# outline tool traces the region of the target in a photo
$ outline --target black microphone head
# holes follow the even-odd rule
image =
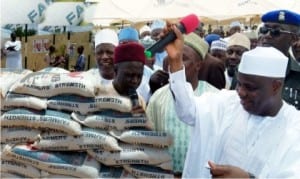
[[[132,106],[136,106],[139,105],[138,99],[138,95],[135,89],[131,88],[128,90],[128,95],[131,100],[132,104]]]

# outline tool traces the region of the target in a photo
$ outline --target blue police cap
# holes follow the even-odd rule
[[[121,29],[118,35],[119,41],[119,42],[128,41],[134,41],[138,42],[139,40],[139,36],[138,31],[134,28],[130,27],[126,27],[126,28]]]
[[[294,12],[287,10],[276,10],[268,12],[261,17],[261,20],[264,22],[271,22],[285,24],[292,25],[296,25],[296,26],[300,25],[300,14],[298,14]]]

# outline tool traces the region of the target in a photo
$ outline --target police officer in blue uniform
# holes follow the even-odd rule
[[[296,62],[296,60],[291,57],[289,50],[292,46],[295,43],[299,40],[300,22],[300,14],[286,10],[276,10],[274,11],[270,11],[263,15],[261,19],[264,24],[259,30],[260,37],[259,45],[266,46],[273,46],[279,50],[289,58],[289,64],[287,68],[287,75],[285,80],[285,84],[283,88],[283,98],[286,102],[295,106],[300,111],[300,64]]]

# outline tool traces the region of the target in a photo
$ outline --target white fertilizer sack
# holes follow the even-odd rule
[[[162,149],[150,147],[145,146],[141,145],[119,144],[122,150],[117,152],[112,152],[101,150],[88,150],[87,152],[97,160],[102,163],[109,166],[116,166],[128,164],[137,164],[154,165],[158,165],[162,163],[171,162],[172,158],[171,157],[168,153],[167,149]]]
[[[138,178],[174,178],[174,175],[170,172],[172,171],[166,171],[158,167],[151,166],[145,165],[123,165],[124,169],[126,170],[134,176]]]
[[[42,110],[47,108],[47,100],[46,98],[42,98],[29,95],[20,94],[14,93],[7,93],[6,97],[3,99],[1,99],[1,109],[6,109],[12,107],[22,107],[34,109],[38,110]]]
[[[100,165],[96,160],[92,158],[85,152],[48,152],[35,150],[30,147],[31,146],[21,145],[13,147],[6,145],[3,151],[4,154],[12,158],[13,160],[28,164],[40,169],[46,171],[50,173],[57,174],[67,175],[84,178],[97,178],[99,173]]]
[[[133,176],[122,167],[113,167],[102,165],[101,165],[99,173],[99,178],[132,178],[132,179],[136,177]]]
[[[12,92],[24,94],[29,94],[34,96],[45,97],[50,97],[55,96],[61,94],[76,94],[82,96],[90,97],[94,97],[97,91],[94,83],[93,78],[89,73],[83,72],[61,73],[36,72],[35,72],[27,75],[20,80],[10,88],[11,93]]]
[[[1,68],[0,71],[0,87],[1,97],[4,98],[9,90],[11,86],[19,80],[20,80],[25,76],[33,72],[29,70],[19,69],[15,69]]]
[[[155,131],[137,130],[119,131],[112,130],[114,131],[110,131],[109,134],[126,143],[135,144],[145,144],[156,147],[167,147],[171,145],[173,139],[171,135],[165,132],[159,131]]]
[[[82,114],[86,114],[91,113],[102,110],[109,109],[110,109],[123,112],[130,112],[132,108],[132,105],[130,100],[131,99],[120,96],[104,96],[88,97],[84,97],[76,95],[57,95],[59,96],[55,96],[48,99],[47,104],[48,108],[50,108],[60,110],[64,110],[74,112],[78,112]]]
[[[32,166],[32,165],[25,164],[21,162],[15,161],[1,157],[1,172],[13,173],[21,175],[25,177],[37,178],[41,178],[42,176],[41,170],[37,169],[37,168]]]
[[[80,123],[85,126],[87,126],[91,128],[97,128],[109,130],[113,129],[120,130],[129,129],[133,127],[143,127],[149,129],[153,129],[153,125],[151,121],[147,119],[148,118],[144,115],[136,116],[131,113],[126,113],[110,110],[104,110],[106,111],[101,111],[87,116],[81,115],[77,113],[72,113],[71,116],[74,120]]]
[[[121,150],[116,139],[113,137],[107,134],[105,131],[87,128],[83,128],[80,136],[72,136],[61,133],[49,133],[41,135],[41,139],[35,142],[32,146],[36,148],[41,150],[64,151],[76,150],[97,149],[101,149],[111,151],[117,151]]]
[[[0,172],[0,178],[3,179],[10,178],[17,179],[21,178],[19,179],[23,178],[22,179],[27,177],[25,176],[23,176],[18,174],[6,172]]]
[[[12,144],[23,143],[31,142],[35,141],[40,133],[40,131],[36,129],[23,127],[9,127],[5,128],[1,128],[1,143],[8,143]]]
[[[54,174],[50,174],[46,177],[43,177],[43,179],[52,178],[58,179],[65,178],[71,179],[72,178],[79,178],[77,177],[72,176],[70,175],[66,175]]]
[[[61,131],[67,133],[71,135],[79,135],[81,132],[81,125],[77,122],[71,119],[70,115],[69,114],[58,111],[50,110],[44,110],[40,111],[28,109],[13,109],[2,114],[1,119],[1,126],[6,127],[24,126],[26,127],[42,129],[42,130],[47,129],[58,131]]]
[[[45,68],[40,70],[37,72],[41,72],[56,73],[69,73],[71,72],[67,70],[59,67],[47,67]]]

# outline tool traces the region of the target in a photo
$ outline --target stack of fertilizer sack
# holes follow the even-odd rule
[[[15,177],[52,178],[74,177],[87,178],[141,178],[172,178],[172,160],[166,148],[172,144],[171,136],[163,132],[152,131],[152,124],[144,114],[136,115],[131,115],[132,104],[129,98],[120,96],[113,96],[109,94],[110,89],[95,85],[99,83],[90,72],[75,72],[71,73],[65,70],[57,68],[47,68],[38,72],[22,71],[9,88],[1,89],[1,143],[3,147],[1,155],[1,177]],[[2,82],[3,76],[7,76],[4,69],[0,77]]]

